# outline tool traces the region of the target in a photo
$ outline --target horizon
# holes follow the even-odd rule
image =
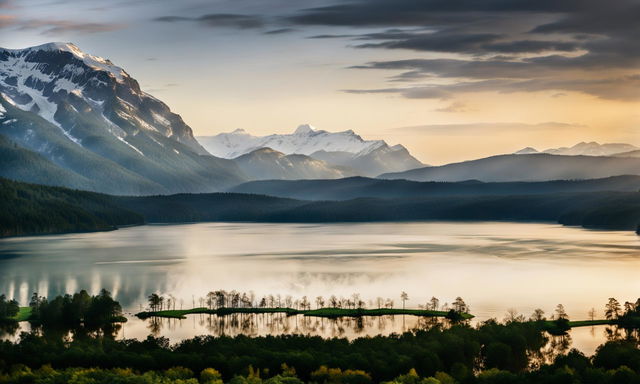
[[[208,136],[241,128],[257,136],[288,133],[304,121],[329,132],[352,130],[367,140],[383,139],[390,145],[401,144],[425,164],[441,164],[513,152],[526,147],[542,149],[574,146],[578,142],[623,143],[639,145],[640,101],[638,66],[640,59],[631,49],[633,33],[620,32],[637,30],[632,17],[637,8],[631,1],[622,0],[606,7],[594,2],[558,5],[515,2],[511,5],[462,3],[456,13],[431,0],[417,5],[405,0],[389,9],[384,1],[314,1],[292,4],[281,1],[263,2],[197,1],[158,5],[149,1],[105,3],[70,0],[59,2],[1,0],[0,5],[0,46],[15,50],[53,41],[70,41],[89,54],[109,59],[139,81],[143,90],[161,99],[193,129],[195,136]],[[589,20],[603,13],[608,17],[606,25],[594,26]],[[407,10],[416,5],[415,14]]]

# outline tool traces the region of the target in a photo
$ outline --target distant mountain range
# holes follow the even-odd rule
[[[551,148],[540,152],[534,148],[527,147],[514,153],[517,154],[530,154],[543,153],[556,155],[575,156],[613,156],[640,150],[640,148],[630,144],[618,143],[610,143],[600,144],[596,142],[582,142],[570,147]]]
[[[449,164],[441,166],[419,168],[403,172],[382,174],[378,177],[385,179],[403,179],[417,181],[446,181],[450,182],[470,180],[478,180],[486,182],[533,181],[584,179],[601,178],[618,175],[640,175],[640,158],[626,157],[567,156],[563,155],[539,154],[501,155],[475,160]]]
[[[197,139],[188,125],[163,102],[141,90],[137,81],[109,60],[85,53],[71,43],[50,43],[25,49],[0,49],[0,176],[15,180],[87,190],[119,195],[141,195],[223,191],[252,180],[338,179],[361,176],[420,181],[458,181],[475,180],[487,182],[535,181],[602,178],[611,176],[640,174],[640,148],[627,144],[580,143],[570,148],[547,149],[541,153],[530,147],[516,153],[433,167],[423,165],[402,145],[391,146],[381,140],[366,140],[351,130],[336,132],[319,130],[307,124],[299,126],[293,133],[254,136],[242,130]],[[342,186],[351,186],[353,181],[346,180]],[[324,189],[327,184],[314,184]],[[255,187],[269,184],[250,184]]]
[[[346,167],[350,173],[365,176],[375,176],[385,172],[394,172],[425,166],[410,154],[406,148],[401,145],[390,146],[382,140],[365,140],[351,130],[335,133],[316,129],[309,124],[300,125],[292,134],[276,134],[265,136],[254,136],[241,129],[228,133],[223,133],[213,136],[203,136],[197,138],[207,150],[215,156],[231,159],[265,148],[280,152],[285,155],[304,155],[314,159],[323,161],[329,166]]]
[[[180,116],[171,112],[168,106],[140,89],[138,82],[108,60],[84,53],[73,44],[52,43],[20,50],[0,49],[0,131],[5,149],[0,157],[0,175],[7,177],[21,176],[21,180],[74,187],[119,194],[140,194],[215,191],[248,179],[234,162],[211,156],[194,138],[191,128],[184,123]]]
[[[355,177],[336,180],[276,180],[252,181],[230,188],[228,192],[239,193],[261,194],[278,197],[305,200],[348,200],[360,198],[382,198],[386,199],[449,196],[492,195],[526,195],[586,192],[636,192],[640,190],[640,176],[627,175],[599,179],[579,180],[559,180],[535,182],[482,182],[475,180],[460,182],[421,182],[405,180],[389,180],[359,177]]]

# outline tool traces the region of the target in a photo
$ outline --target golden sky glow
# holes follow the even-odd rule
[[[309,123],[329,131],[352,129],[367,139],[383,139],[392,144],[401,143],[423,162],[437,164],[514,151],[529,145],[539,149],[572,145],[580,141],[623,142],[640,145],[640,52],[637,48],[637,4],[632,0],[574,3],[560,1],[552,4],[526,0],[502,3],[489,0],[479,5],[474,1],[451,10],[446,3],[433,1],[389,0],[242,1],[188,1],[162,5],[150,0],[113,2],[107,5],[93,1],[0,0],[0,47],[20,48],[50,41],[71,41],[89,53],[106,57],[127,70],[145,90],[164,101],[192,127],[196,135],[209,135],[241,128],[257,135],[292,132],[298,124]],[[603,22],[593,24],[594,16]]]

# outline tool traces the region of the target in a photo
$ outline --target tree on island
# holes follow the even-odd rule
[[[555,310],[556,314],[556,319],[559,320],[568,320],[568,316],[565,309],[563,304],[558,304]]]
[[[152,294],[148,296],[148,303],[152,311],[157,311],[160,307],[163,300],[162,297],[155,293],[152,293]]]
[[[530,320],[535,321],[543,321],[546,319],[544,315],[545,312],[541,309],[537,308],[539,309],[535,309],[531,317],[530,316]]]
[[[400,297],[402,301],[403,305],[403,311],[405,308],[405,303],[409,298],[408,294],[406,292],[402,291]]]

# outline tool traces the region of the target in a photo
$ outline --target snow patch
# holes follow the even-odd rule
[[[131,144],[122,137],[118,136],[116,136],[119,140],[134,150],[141,155],[144,156],[143,152],[142,152],[137,148]]]

